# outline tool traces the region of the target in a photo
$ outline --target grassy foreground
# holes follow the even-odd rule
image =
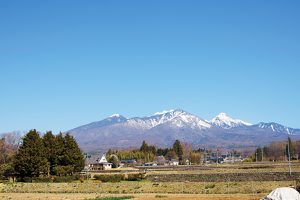
[[[274,189],[274,188],[286,186],[294,186],[295,183],[291,181],[277,181],[233,182],[175,182],[153,183],[148,181],[134,182],[105,183],[101,183],[93,181],[81,183],[24,183],[4,184],[0,184],[0,191],[4,193],[90,193],[113,194],[130,194],[151,193],[174,194],[261,194],[268,193]]]
[[[160,200],[158,199],[165,200],[206,200],[241,200],[239,199],[248,200],[257,200],[261,198],[261,195],[251,195],[237,194],[225,195],[227,194],[219,195],[212,194],[208,195],[202,194],[198,195],[192,194],[136,194],[132,195],[134,200]],[[92,194],[85,194],[65,193],[61,194],[45,193],[0,193],[0,199],[3,200],[63,200],[77,200],[94,199],[98,199],[102,200],[101,197],[110,197],[113,195],[102,195],[94,193]],[[117,196],[120,197],[120,195]],[[127,196],[129,195],[124,195]]]
[[[169,176],[180,174],[196,174],[200,178],[208,174],[218,177],[223,174],[242,172],[248,174],[249,178],[241,181],[229,181],[203,182],[196,180],[193,182],[186,181],[186,179],[182,182],[175,178],[172,182],[159,182],[146,180],[142,181],[125,181],[114,183],[109,182],[105,183],[95,180],[90,180],[82,182],[60,183],[12,183],[0,184],[0,199],[9,200],[38,200],[42,199],[55,200],[88,200],[101,200],[105,197],[110,197],[133,196],[133,199],[142,199],[149,200],[160,199],[167,200],[176,199],[214,200],[249,200],[260,199],[270,192],[275,188],[282,187],[296,186],[296,183],[299,177],[295,173],[292,179],[271,181],[260,181],[256,180],[250,181],[256,174],[263,172],[285,172],[287,167],[286,163],[239,163],[241,164],[200,166],[165,168],[151,168],[147,169],[147,174],[154,176],[164,175]],[[300,163],[296,162],[292,165],[294,173],[300,171]]]

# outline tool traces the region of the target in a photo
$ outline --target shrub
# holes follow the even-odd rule
[[[62,177],[58,176],[54,177],[53,182],[58,182],[56,183],[65,182],[72,182],[76,180],[79,180],[80,179],[80,175],[78,174],[74,175],[66,176],[60,176]]]
[[[253,159],[250,157],[248,157],[244,159],[243,162],[253,162]]]
[[[78,180],[80,180],[80,176],[79,174],[75,174],[77,175],[63,176],[45,177],[26,177],[20,178],[22,177],[17,178],[17,182],[27,182],[42,183],[47,182],[45,183],[54,182],[58,183],[65,182],[72,182]]]
[[[124,196],[122,197],[98,197],[94,199],[87,199],[90,200],[126,200],[135,198],[132,196]]]
[[[155,198],[167,198],[169,196],[163,195],[156,195]]]
[[[73,173],[74,169],[74,166],[69,165],[67,166],[55,166],[53,169],[54,173],[56,174],[54,175],[65,176]]]
[[[36,178],[31,178],[31,182],[40,183],[48,182],[52,182],[53,181],[51,177],[34,177]]]
[[[124,175],[122,174],[115,174],[111,175],[94,175],[94,179],[97,180],[99,180],[103,182],[119,182],[125,179]]]
[[[3,164],[1,165],[0,163],[0,180],[8,180],[9,175],[10,176],[14,173],[14,169],[12,165],[10,164]]]
[[[137,174],[128,174],[128,176],[126,180],[131,181],[140,181],[146,178],[145,174],[143,173],[139,173]]]
[[[18,179],[17,177],[17,182],[26,182],[27,183],[32,182],[32,179],[34,178],[28,177],[19,177]]]
[[[209,184],[205,186],[205,189],[211,189],[215,187],[215,184]]]

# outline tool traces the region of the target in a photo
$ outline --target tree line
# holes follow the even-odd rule
[[[53,135],[51,131],[47,132],[41,137],[39,133],[34,129],[28,132],[23,138],[21,144],[17,147],[6,143],[4,138],[0,140],[0,147],[2,159],[0,157],[0,176],[16,176],[22,179],[26,177],[55,176],[64,176],[73,174],[83,170],[85,162],[84,157],[75,139],[69,134],[63,134]]]
[[[148,162],[153,162],[159,156],[164,156],[166,160],[170,160],[174,159],[179,161],[180,164],[185,164],[185,161],[188,160],[195,164],[200,164],[203,158],[203,153],[197,150],[193,150],[191,146],[186,143],[182,143],[176,139],[171,148],[157,148],[153,145],[149,145],[146,141],[143,141],[139,149],[127,150],[115,150],[109,149],[107,153],[106,153],[108,157],[108,161],[113,163],[113,167],[117,167],[121,160],[136,160],[138,164],[142,164]]]
[[[252,155],[251,157],[252,161],[281,161],[288,160],[289,156],[291,160],[299,160],[300,158],[300,141],[292,141],[290,137],[289,136],[287,141],[279,141],[273,142],[269,145],[264,146],[262,147],[258,147]]]

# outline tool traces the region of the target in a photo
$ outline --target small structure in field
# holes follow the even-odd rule
[[[172,159],[169,161],[169,165],[174,166],[178,166],[179,165],[179,161],[176,159]]]
[[[157,165],[168,165],[168,160],[166,160],[164,156],[157,156],[157,157],[156,161]]]
[[[90,164],[90,170],[93,171],[97,171],[108,170],[112,168],[112,163],[109,163],[106,158],[105,154],[103,154],[101,158],[102,159],[97,159],[96,161],[98,162]]]
[[[144,166],[157,166],[157,163],[155,162],[147,162],[149,163],[145,163]]]
[[[243,160],[244,159],[240,156],[228,156],[224,158],[224,163],[229,163],[242,162]]]
[[[137,161],[134,159],[126,159],[128,160],[124,159],[126,160],[121,160],[121,165],[125,167],[133,167],[137,165]]]

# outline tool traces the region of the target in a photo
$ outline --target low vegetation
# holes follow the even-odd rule
[[[132,196],[123,196],[121,197],[97,197],[93,199],[86,199],[89,200],[126,200],[135,198]]]
[[[165,194],[261,194],[263,195],[278,187],[287,187],[296,185],[295,181],[258,181],[236,182],[164,182],[153,183],[148,181],[136,182],[130,182],[124,181],[113,183],[108,182],[104,183],[90,181],[82,183],[77,182],[71,183],[24,183],[4,184],[2,188],[2,192],[7,193],[88,193],[115,194],[142,194],[146,193]]]
[[[94,179],[103,182],[112,182],[129,181],[140,181],[145,179],[146,178],[146,174],[144,173],[132,173],[128,174],[97,174],[93,176]]]

